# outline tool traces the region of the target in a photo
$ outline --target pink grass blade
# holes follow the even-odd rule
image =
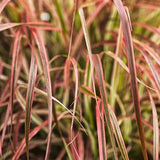
[[[44,43],[40,34],[38,30],[34,30],[36,31],[33,31],[34,38],[35,38],[37,45],[39,49],[41,59],[43,67],[44,74],[46,86],[47,92],[48,109],[48,134],[47,147],[46,151],[45,160],[47,160],[49,157],[50,144],[51,140],[52,124],[52,94],[51,83],[49,67],[48,59],[47,54]]]
[[[11,0],[2,0],[0,4],[0,15],[1,13],[5,7],[10,1]]]
[[[158,117],[155,104],[152,97],[150,91],[149,93],[149,89],[148,91],[149,95],[152,109],[153,121],[153,160],[159,160],[159,130],[158,121]]]
[[[131,83],[132,94],[133,98],[134,106],[136,117],[138,129],[141,143],[142,151],[144,159],[146,160],[148,159],[146,150],[145,141],[144,131],[143,128],[141,115],[140,106],[140,101],[138,91],[138,86],[136,78],[137,78],[135,63],[134,54],[132,38],[131,33],[129,21],[126,12],[122,3],[121,0],[114,0],[114,2],[120,16],[121,21],[122,25],[125,42],[127,55],[128,60],[128,64],[130,73]]]
[[[99,158],[101,160],[105,160],[107,159],[107,155],[106,142],[105,132],[104,117],[104,109],[102,105],[101,106],[101,101],[97,101],[96,108],[96,118],[97,128],[98,138]]]
[[[19,23],[6,23],[0,24],[0,32],[14,27],[21,26],[27,26],[31,28],[36,28],[44,30],[49,30],[54,31],[61,32],[61,29],[54,26],[50,23],[48,23],[39,21],[37,22],[33,22]]]
[[[70,59],[72,63],[75,74],[75,92],[74,96],[75,94],[74,99],[73,113],[73,115],[75,115],[76,108],[78,96],[78,72],[77,63],[75,59],[74,58],[70,58]],[[73,116],[72,120],[71,129],[72,131],[74,120],[74,116]]]
[[[32,52],[31,61],[29,76],[28,85],[26,100],[26,110],[25,125],[25,136],[26,146],[26,150],[27,160],[29,160],[29,136],[30,128],[31,112],[32,107],[34,92],[34,88],[36,79],[37,71],[37,66],[35,56],[33,54]]]
[[[123,137],[122,136],[122,135],[118,122],[115,114],[111,107],[110,106],[110,111],[111,123],[113,128],[117,143],[123,159],[125,160],[129,160],[129,159],[126,147],[124,141]]]
[[[3,24],[0,24],[0,32],[14,27],[21,25],[21,23],[7,23]]]
[[[16,33],[13,46],[12,64],[11,73],[10,88],[10,94],[9,101],[5,117],[4,124],[4,125],[1,138],[0,143],[0,156],[2,153],[2,148],[4,139],[7,126],[7,124],[9,119],[9,115],[10,113],[12,118],[13,99],[14,93],[15,83],[16,83],[15,81],[16,77],[15,79],[15,74],[16,70],[17,62],[19,51],[21,36],[21,30],[18,30]]]
[[[26,147],[25,138],[24,138],[21,143],[20,145],[14,154],[12,158],[12,160],[18,160],[22,153],[25,147]],[[42,128],[48,124],[48,120],[44,122],[40,125],[34,128],[32,132],[30,132],[29,136],[29,140],[31,140]]]
[[[69,94],[70,86],[69,82],[70,84],[70,74],[71,62],[69,58],[67,58],[65,62],[64,71],[64,81],[65,91],[63,100],[63,104],[66,105],[68,104]]]
[[[102,66],[101,62],[100,57],[99,55],[94,55],[93,58],[95,68],[98,79],[98,83],[101,96],[101,97],[105,111],[106,117],[107,128],[109,133],[110,140],[113,148],[114,154],[114,158],[117,160],[118,160],[118,158],[116,146],[115,140],[113,132],[113,129],[111,124],[109,111],[107,99],[106,90],[104,82],[104,78],[103,73]]]

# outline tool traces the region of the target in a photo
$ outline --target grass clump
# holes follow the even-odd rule
[[[159,130],[160,78],[159,35],[160,35],[158,22],[160,11],[159,12],[160,4],[158,1],[150,2],[146,1],[96,0],[70,0],[66,1],[56,0],[52,1],[36,0],[29,1],[25,0],[14,1],[6,0],[1,0],[0,5],[0,103],[0,155],[1,159],[10,159],[14,160],[23,159],[54,159],[58,160],[63,159],[77,160],[90,159],[110,160],[115,159],[142,159],[146,160],[150,159],[159,160]]]

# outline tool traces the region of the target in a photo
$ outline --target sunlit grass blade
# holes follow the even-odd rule
[[[126,147],[124,141],[124,139],[123,139],[121,131],[117,120],[116,116],[111,107],[110,106],[110,111],[111,123],[113,128],[117,143],[123,159],[125,160],[129,160],[129,159]]]
[[[47,54],[44,43],[40,34],[38,30],[34,30],[36,31],[33,31],[33,34],[36,41],[37,45],[39,49],[40,54],[43,67],[43,69],[45,80],[47,92],[48,109],[48,134],[47,147],[46,151],[45,160],[47,160],[49,157],[50,144],[51,140],[52,124],[52,96],[51,81],[50,77],[49,66]]]
[[[137,78],[135,63],[134,54],[132,38],[129,21],[126,12],[122,3],[121,0],[114,0],[114,2],[120,16],[120,18],[122,25],[125,42],[127,56],[128,60],[128,64],[130,73],[131,83],[131,87],[133,99],[135,112],[136,116],[138,131],[139,131],[139,135],[141,143],[142,151],[144,159],[147,160],[148,158],[145,143],[145,139],[143,127],[142,122],[140,106],[140,103],[138,90],[138,86],[136,78]]]
[[[1,13],[5,7],[10,1],[11,0],[2,0],[0,4],[0,15]]]
[[[159,130],[158,121],[158,117],[155,104],[152,97],[151,93],[148,91],[150,99],[150,101],[152,109],[153,123],[153,160],[158,160],[159,158]]]
[[[117,160],[118,160],[118,158],[116,146],[113,130],[111,123],[109,111],[108,105],[107,98],[106,90],[104,82],[105,81],[104,79],[102,66],[100,58],[100,56],[96,55],[93,56],[94,64],[94,65],[98,79],[98,84],[101,96],[101,97],[103,104],[106,116],[107,129],[108,129],[110,140],[113,148],[114,154],[114,158]]]
[[[90,17],[86,20],[86,27],[88,28],[94,20],[98,15],[100,12],[104,7],[108,1],[102,1],[95,9],[91,15],[92,16],[88,16]],[[79,47],[83,37],[83,31],[80,31],[80,32],[76,37],[75,41],[72,48],[73,56],[75,54],[78,49],[78,47]],[[83,5],[82,8],[84,7]]]
[[[99,155],[99,159],[101,160],[105,160],[107,159],[107,155],[106,142],[105,130],[104,119],[104,109],[101,103],[101,101],[97,101],[96,108],[96,115],[97,131],[98,135]]]
[[[49,23],[41,22],[42,21],[38,22],[33,22],[19,23],[6,23],[0,24],[0,32],[14,27],[20,26],[24,25],[22,26],[29,26],[31,28],[37,28],[38,27],[40,29],[45,30],[49,30],[54,31],[61,32],[61,29],[56,27]]]
[[[21,23],[3,23],[5,24],[0,24],[0,32],[14,27],[21,25]]]
[[[33,100],[34,92],[34,87],[36,79],[37,70],[37,66],[35,56],[33,54],[35,53],[32,53],[31,60],[30,70],[29,74],[28,87],[26,99],[26,115],[25,119],[26,117],[25,122],[25,135],[26,147],[27,159],[29,160],[29,137],[30,127],[31,113]]]
[[[92,53],[90,41],[89,34],[87,28],[85,19],[84,15],[83,8],[81,8],[80,7],[79,12],[80,17],[83,30],[84,35],[87,48],[88,52],[89,60],[90,60],[90,64],[91,68],[90,66],[91,76],[92,78],[93,90],[96,98],[95,80],[94,82],[94,72],[93,68],[94,70],[93,66]]]
[[[16,33],[16,35],[14,41],[13,47],[12,64],[11,72],[10,87],[10,94],[9,101],[5,117],[4,124],[4,125],[1,138],[0,143],[0,154],[2,154],[2,148],[4,139],[7,126],[8,120],[9,120],[9,116],[10,114],[12,118],[13,99],[14,95],[15,82],[16,84],[15,80],[17,79],[15,78],[17,63],[18,63],[17,61],[19,53],[20,46],[21,34],[21,30],[18,30]]]

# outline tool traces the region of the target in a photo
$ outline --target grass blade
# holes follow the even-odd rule
[[[29,160],[29,136],[30,128],[31,112],[32,107],[34,92],[34,87],[36,79],[37,70],[37,66],[35,57],[32,52],[31,61],[29,76],[28,85],[26,100],[26,112],[25,127],[25,134],[26,148],[27,160]]]
[[[0,4],[0,15],[1,13],[5,7],[10,1],[11,0],[2,0]]]
[[[105,160],[107,159],[107,155],[106,142],[105,132],[104,117],[104,109],[102,105],[101,106],[101,101],[97,101],[96,108],[96,117],[97,129],[98,137],[99,153],[99,159],[101,160]]]
[[[25,138],[24,138],[21,143],[17,150],[12,158],[12,160],[18,160],[24,149],[26,147]],[[29,140],[31,140],[44,126],[48,124],[48,121],[44,121],[42,124],[34,128],[33,130],[29,135]]]
[[[75,94],[74,99],[73,113],[73,115],[75,115],[76,108],[78,95],[78,72],[77,63],[75,59],[74,58],[70,58],[70,60],[72,63],[75,74],[75,92],[74,96]],[[74,118],[74,116],[73,116],[72,120],[71,129],[73,128]]]
[[[21,30],[18,30],[16,33],[16,35],[14,41],[13,48],[12,63],[11,73],[10,88],[10,94],[8,106],[5,117],[3,130],[2,132],[2,136],[0,142],[0,156],[2,153],[2,148],[5,134],[7,126],[7,125],[9,118],[9,114],[11,114],[12,115],[13,101],[14,92],[15,84],[16,83],[15,80],[16,79],[15,76],[17,64],[17,62],[19,51],[21,36]]]
[[[148,57],[144,55],[147,63],[148,63],[149,66],[154,78],[159,90],[160,90],[160,78],[158,73],[152,62]]]
[[[106,91],[104,83],[104,79],[102,67],[101,63],[100,58],[98,55],[94,55],[93,57],[94,63],[95,68],[98,79],[98,83],[101,96],[101,97],[105,111],[106,117],[107,128],[109,133],[110,140],[113,148],[114,154],[114,158],[117,160],[118,160],[116,145],[114,136],[113,131],[113,129],[111,123],[109,112],[108,104],[107,100]]]
[[[46,151],[45,160],[47,160],[49,157],[50,144],[51,140],[52,124],[52,96],[51,81],[50,77],[49,66],[47,54],[44,43],[40,34],[38,30],[34,30],[36,31],[33,31],[33,34],[36,41],[37,45],[39,49],[40,54],[42,62],[44,74],[46,86],[47,92],[48,109],[48,134],[47,147]]]
[[[122,134],[118,123],[116,116],[111,107],[110,108],[110,112],[111,122],[114,132],[117,142],[119,149],[121,153],[123,159],[125,160],[129,160],[129,159],[127,151],[124,141],[123,136],[122,138]]]
[[[120,17],[122,24],[123,32],[126,46],[126,50],[127,54],[129,68],[131,81],[132,96],[133,96],[134,107],[135,111],[137,124],[140,138],[142,150],[143,156],[145,160],[147,160],[148,159],[146,150],[145,141],[144,132],[142,122],[140,107],[140,103],[138,91],[138,86],[136,78],[137,78],[135,63],[134,54],[132,38],[131,34],[130,25],[128,18],[128,15],[127,15],[122,3],[121,0],[114,0],[114,2],[120,16]]]
[[[95,93],[95,100],[96,98],[96,92],[94,78],[93,64],[92,55],[91,46],[90,42],[89,35],[86,24],[83,10],[81,7],[79,10],[79,13],[80,17],[83,30],[86,44],[88,52],[90,63],[91,67],[90,68],[92,80],[94,95]]]
[[[156,108],[156,107],[150,92],[149,93],[149,89],[148,92],[150,99],[152,109],[153,121],[153,160],[158,160],[159,158],[159,133],[158,118]]]
[[[0,32],[14,27],[21,25],[21,23],[3,23],[5,24],[0,24]]]

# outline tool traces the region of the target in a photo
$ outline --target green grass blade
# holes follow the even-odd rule
[[[92,57],[92,53],[91,46],[90,42],[89,35],[86,25],[86,23],[83,10],[81,7],[79,10],[79,13],[80,17],[83,30],[84,35],[87,48],[90,62],[91,67],[90,68],[92,80],[93,86],[93,90],[96,98],[96,92],[94,78],[93,62]]]

